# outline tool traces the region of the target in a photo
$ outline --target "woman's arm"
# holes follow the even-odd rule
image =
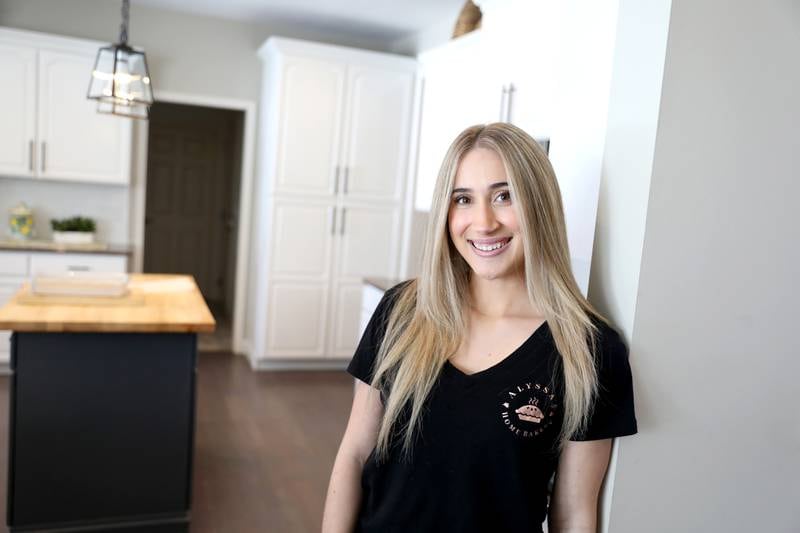
[[[328,489],[323,518],[322,533],[350,533],[353,529],[359,508],[361,497],[361,475],[365,461],[376,445],[379,426],[383,413],[379,391],[356,378],[355,392],[349,420],[335,460]]]
[[[551,500],[548,519],[548,533],[596,533],[597,529],[598,501],[599,493],[609,462],[612,439],[588,441],[569,441],[562,450],[556,474],[554,492]]]

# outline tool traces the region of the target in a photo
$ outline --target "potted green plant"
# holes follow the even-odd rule
[[[51,225],[53,232],[53,240],[60,243],[81,244],[86,244],[94,242],[94,238],[96,225],[94,219],[79,216],[75,216],[70,218],[60,220],[56,219],[51,219]]]

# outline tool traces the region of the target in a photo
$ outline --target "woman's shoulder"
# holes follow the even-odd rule
[[[595,341],[595,358],[599,367],[616,366],[623,364],[627,365],[628,355],[628,348],[623,337],[615,326],[604,319],[592,314],[591,317],[592,321],[596,328],[594,337]]]

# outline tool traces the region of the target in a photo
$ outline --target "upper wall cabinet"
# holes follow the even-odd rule
[[[275,179],[270,184],[272,194],[305,194],[325,198],[340,197],[344,199],[395,202],[400,200],[405,179],[407,138],[412,112],[414,80],[411,60],[404,58],[388,58],[369,53],[354,54],[343,52],[340,47],[309,44],[287,39],[272,39],[260,52],[268,62],[269,79],[276,80],[268,97],[275,100],[264,108],[277,110],[278,116],[267,119],[271,129],[265,132],[267,139],[276,138],[275,155],[266,154]]]
[[[7,176],[117,184],[127,184],[130,179],[131,141],[131,119],[96,113],[96,102],[87,100],[86,94],[96,52],[101,43],[92,42],[0,28],[0,117],[0,175]]]
[[[36,133],[36,100],[37,96],[36,85],[36,50],[29,47],[10,44],[0,40],[0,117],[0,175],[31,176],[35,173],[33,153]]]

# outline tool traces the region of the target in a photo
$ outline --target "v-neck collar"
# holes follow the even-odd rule
[[[537,337],[545,332],[548,328],[548,324],[545,320],[534,330],[526,340],[508,355],[488,368],[469,374],[461,370],[451,363],[449,359],[445,362],[444,368],[452,373],[456,374],[459,378],[471,381],[479,380],[500,370],[511,364],[525,352],[529,344]]]

